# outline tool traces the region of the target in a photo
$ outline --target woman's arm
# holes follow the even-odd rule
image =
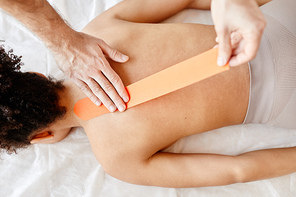
[[[276,177],[291,173],[296,171],[296,147],[290,148],[282,148],[276,149],[260,150],[242,154],[238,156],[230,156],[210,154],[185,154],[163,153],[157,153],[153,156],[144,162],[128,165],[123,165],[119,168],[121,172],[112,171],[112,167],[107,173],[114,177],[134,184],[181,188],[190,187],[218,186],[252,181]],[[131,164],[132,161],[126,162]]]
[[[211,0],[148,0],[150,1],[144,0],[125,0],[120,3],[105,12],[100,15],[100,18],[103,19],[114,18],[132,22],[143,23],[153,23],[160,22],[179,12],[184,9],[188,8],[203,9],[210,9]]]
[[[141,23],[155,23],[160,22],[172,16],[185,9],[189,8],[205,10],[210,10],[211,6],[211,0],[147,0],[125,0],[120,3],[105,12],[100,15],[100,17],[109,18],[115,18],[127,21]],[[266,0],[257,0],[258,5],[262,5]]]

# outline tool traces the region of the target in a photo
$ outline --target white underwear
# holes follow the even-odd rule
[[[249,62],[250,68],[251,83],[250,90],[250,98],[248,112],[244,123],[260,123],[283,127],[287,128],[296,129],[296,24],[295,20],[296,16],[296,0],[275,0],[261,7],[267,21],[267,25],[262,39],[260,48],[256,58],[253,61]]]

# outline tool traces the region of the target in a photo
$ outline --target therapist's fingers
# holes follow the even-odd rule
[[[121,97],[125,92],[123,92],[126,91],[123,85],[120,80],[115,80],[115,78],[119,78],[119,76],[112,70],[106,70],[103,74],[102,72],[96,74],[96,75],[92,76],[92,83],[88,84],[92,90],[95,90],[93,92],[111,112],[115,111],[117,107],[119,109],[118,110],[122,112],[126,109],[126,106]],[[118,89],[118,86],[122,86],[124,90],[124,91],[116,91],[116,86]],[[112,73],[107,73],[110,72]],[[119,83],[120,85],[117,84]]]
[[[232,34],[231,32],[231,46],[232,50],[233,50],[239,47],[240,42],[241,44],[242,38],[241,34],[237,32],[233,32]]]
[[[75,78],[71,80],[78,86],[76,87],[79,87],[86,95],[86,96],[90,98],[90,100],[98,106],[102,105],[101,104],[101,102],[99,98],[95,96],[87,84],[81,80],[77,78]]]
[[[219,42],[219,38],[217,37],[216,36],[215,40],[218,44]]]
[[[239,45],[239,47],[235,50],[233,51],[233,55],[230,60],[229,63],[229,65],[233,67],[236,66],[240,65],[247,62],[251,59],[254,59],[258,50],[258,48],[252,44],[241,44],[243,45]]]
[[[101,39],[99,43],[98,43],[101,49],[104,53],[107,56],[114,61],[122,63],[127,62],[129,59],[130,58],[126,55],[122,53],[117,50],[112,48],[108,45],[102,40]]]
[[[237,57],[233,57],[233,56],[237,56],[242,50],[242,46],[241,48],[240,46],[243,41],[242,42],[242,37],[240,33],[234,32],[232,32],[230,37],[232,38],[230,40],[231,44],[232,56],[229,61],[233,61],[235,62],[237,61]],[[213,47],[213,48],[217,48],[221,46],[219,46],[219,40],[217,36],[216,39],[215,39],[218,44]]]
[[[232,32],[230,37],[231,37],[230,43],[231,41],[231,46],[232,50],[236,49],[239,45],[239,44],[242,39],[242,38],[241,34],[237,32],[233,32],[233,34]],[[217,36],[215,40],[218,44],[213,47],[216,48],[219,46],[219,39]]]
[[[230,33],[226,30],[216,30],[219,43],[219,48],[217,64],[219,66],[224,66],[229,60],[231,56],[232,52],[231,41],[230,37]]]
[[[229,65],[233,67],[236,66],[240,65],[247,62],[256,57],[257,52],[259,49],[261,38],[262,37],[255,34],[257,33],[252,32],[250,33],[245,35],[243,39],[239,42],[239,46],[233,51],[233,55],[229,62]]]

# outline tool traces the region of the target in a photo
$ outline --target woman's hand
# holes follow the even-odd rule
[[[212,0],[211,6],[212,16],[215,25],[215,29],[217,34],[217,38],[216,40],[219,44],[219,52],[217,65],[221,66],[225,65],[229,61],[229,66],[235,66],[240,65],[249,61],[255,57],[259,48],[260,43],[261,39],[266,23],[264,17],[257,4],[255,0]]]
[[[69,78],[73,80],[76,84],[96,105],[101,105],[102,102],[112,113],[117,107],[119,111],[124,111],[126,108],[125,102],[129,100],[128,94],[120,78],[111,67],[106,59],[105,55],[116,62],[126,62],[129,57],[125,55],[107,45],[104,41],[86,34],[74,31],[71,31],[67,36],[66,40],[64,39],[62,44],[57,47],[55,45],[49,46],[54,55],[56,61],[60,68]]]

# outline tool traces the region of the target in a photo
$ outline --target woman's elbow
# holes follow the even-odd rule
[[[126,161],[119,160],[115,161],[109,162],[104,162],[104,164],[101,164],[102,167],[107,174],[119,180],[132,184],[142,185],[146,185],[144,181],[143,180],[143,168],[142,170],[143,165],[138,162]]]

